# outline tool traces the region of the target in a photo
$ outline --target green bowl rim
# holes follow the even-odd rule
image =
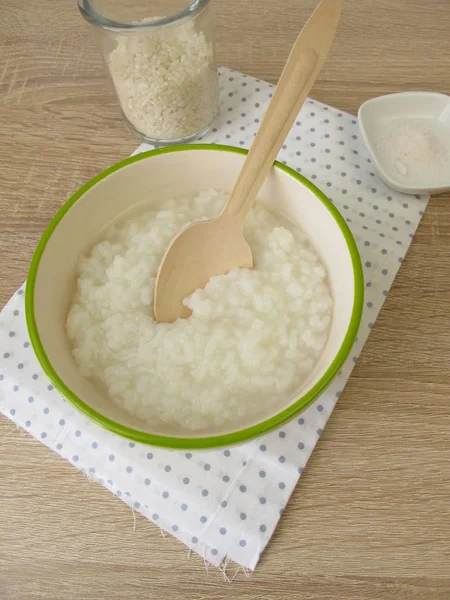
[[[325,206],[338,224],[345,239],[351,257],[354,274],[354,298],[351,319],[343,342],[333,361],[321,379],[302,397],[281,412],[262,422],[247,428],[227,434],[195,438],[172,437],[152,434],[136,430],[117,423],[94,410],[74,394],[59,377],[46,355],[38,332],[34,314],[34,292],[37,273],[42,255],[51,236],[61,220],[80,197],[100,181],[114,172],[135,162],[163,154],[175,152],[204,150],[223,151],[246,155],[248,150],[225,145],[213,144],[193,144],[167,147],[148,151],[129,157],[111,166],[90,180],[71,196],[55,215],[47,227],[38,245],[31,261],[25,293],[25,306],[27,326],[32,346],[43,370],[57,390],[80,412],[107,430],[136,442],[173,449],[208,449],[241,443],[260,436],[293,418],[309,406],[328,386],[348,356],[358,331],[362,314],[364,291],[363,271],[359,254],[355,241],[345,221],[335,206],[314,184],[291,168],[277,161],[273,165],[290,175],[311,191]]]

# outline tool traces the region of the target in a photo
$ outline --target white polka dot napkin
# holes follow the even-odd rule
[[[129,442],[105,431],[82,416],[55,391],[42,372],[30,346],[24,316],[23,287],[14,295],[0,315],[0,410],[9,418],[166,531],[172,534],[217,567],[227,558],[244,567],[254,569],[267,543],[347,380],[386,296],[427,204],[428,197],[406,196],[386,188],[375,172],[360,136],[356,118],[309,99],[303,108],[278,158],[312,180],[327,193],[346,219],[357,241],[365,269],[366,297],[361,329],[351,355],[340,373],[320,399],[293,421],[263,437],[238,447],[208,452],[182,452],[162,450]],[[271,96],[273,85],[221,67],[222,113],[212,130],[203,141],[249,147]],[[150,148],[144,145],[137,152]]]

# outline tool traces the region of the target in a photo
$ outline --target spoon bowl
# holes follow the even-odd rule
[[[163,257],[162,262],[164,267],[159,270],[155,285],[155,298],[161,297],[166,298],[164,302],[154,302],[154,312],[156,320],[160,322],[172,322],[177,318],[185,318],[191,314],[191,310],[181,302],[197,288],[203,288],[212,276],[228,272],[234,268],[253,268],[253,259],[251,250],[242,233],[242,228],[236,228],[236,224],[233,218],[228,216],[220,216],[214,219],[201,221],[193,224],[176,236]],[[195,265],[195,275],[191,272]],[[193,280],[196,286],[193,290]]]

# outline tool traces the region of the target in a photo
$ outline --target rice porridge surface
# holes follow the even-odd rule
[[[80,258],[77,288],[67,319],[67,331],[73,350],[73,356],[82,374],[106,390],[110,399],[130,414],[149,422],[160,422],[181,430],[213,431],[228,425],[238,424],[240,428],[268,417],[286,406],[286,402],[311,373],[326,343],[332,314],[332,300],[327,281],[326,271],[302,230],[284,217],[257,205],[252,209],[245,223],[244,233],[253,253],[255,266],[253,270],[235,269],[227,274],[211,278],[205,288],[194,292],[184,303],[192,310],[192,316],[170,324],[158,323],[153,319],[152,306],[154,282],[162,256],[175,235],[192,222],[217,216],[228,197],[227,193],[208,189],[197,196],[165,201],[156,209],[112,227],[87,257]]]

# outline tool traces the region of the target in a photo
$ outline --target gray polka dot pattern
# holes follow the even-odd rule
[[[313,101],[307,101],[280,154],[279,159],[315,182],[317,186],[331,195],[334,204],[347,220],[360,250],[366,283],[363,319],[358,339],[342,370],[321,398],[295,419],[276,431],[237,447],[207,452],[177,452],[151,448],[117,437],[84,418],[61,398],[41,370],[31,348],[24,317],[24,287],[16,293],[0,316],[0,411],[89,476],[105,486],[130,506],[216,565],[228,557],[251,570],[255,567],[297,482],[347,380],[404,257],[427,203],[427,197],[406,197],[387,188],[374,172],[361,139],[355,118]],[[249,147],[273,89],[271,85],[223,68],[220,72],[222,91],[222,112],[210,133],[201,142]],[[144,144],[138,151],[149,149]]]

